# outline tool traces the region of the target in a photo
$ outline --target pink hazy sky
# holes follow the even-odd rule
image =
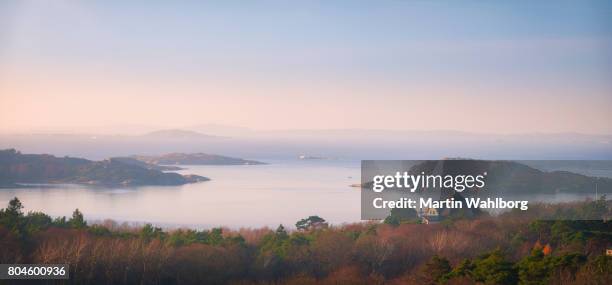
[[[494,10],[484,2],[457,7],[451,4],[379,2],[355,4],[351,1],[342,4],[306,3],[289,5],[274,1],[247,5],[187,3],[120,4],[103,1],[80,2],[2,1],[0,9],[0,132],[26,132],[46,130],[92,132],[102,126],[114,128],[120,133],[124,125],[137,125],[168,128],[182,128],[202,124],[234,125],[258,129],[325,129],[348,128],[432,130],[436,129],[504,133],[551,132],[612,133],[611,30],[608,4],[589,5],[569,4],[552,9],[545,3],[533,3],[535,14],[520,13],[521,7],[500,3]]]

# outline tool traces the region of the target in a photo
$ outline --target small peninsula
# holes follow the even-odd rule
[[[206,177],[195,175],[183,175],[176,173],[170,173],[130,162],[120,158],[118,159],[113,158],[101,161],[93,161],[81,158],[65,157],[58,157],[47,154],[24,154],[14,149],[0,150],[0,187],[19,187],[23,184],[80,184],[112,187],[125,186],[163,186],[180,185],[210,180]]]

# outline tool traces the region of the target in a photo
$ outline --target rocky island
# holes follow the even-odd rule
[[[93,185],[114,187],[124,186],[180,185],[210,180],[206,177],[195,175],[183,175],[176,173],[168,173],[154,168],[150,168],[121,159],[109,159],[101,161],[93,161],[81,158],[61,157],[45,154],[23,154],[13,148],[6,150],[0,150],[0,187],[17,187],[21,184],[57,184],[64,183]]]

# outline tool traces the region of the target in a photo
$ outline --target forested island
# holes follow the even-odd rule
[[[45,154],[23,154],[13,148],[6,150],[0,150],[0,187],[19,187],[25,184],[79,184],[114,187],[119,186],[173,185],[180,185],[210,180],[206,177],[195,175],[183,175],[176,173],[163,172],[155,165],[151,165],[136,161],[127,161],[122,158],[115,159],[113,158],[101,161],[93,161],[81,158],[61,157]]]

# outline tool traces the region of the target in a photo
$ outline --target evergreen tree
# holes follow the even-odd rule
[[[436,284],[443,280],[451,271],[451,267],[449,261],[445,258],[441,257],[437,255],[435,255],[421,268],[420,281],[424,284]]]
[[[80,212],[78,208],[73,212],[72,217],[68,222],[71,227],[74,228],[79,229],[84,228],[88,225],[87,224],[82,213]]]
[[[477,281],[483,282],[485,284],[516,284],[517,280],[517,274],[512,262],[506,260],[502,250],[498,249],[490,253],[484,255],[474,262],[473,278]]]
[[[309,216],[308,218],[304,219],[301,220],[296,223],[296,228],[299,230],[308,230],[315,229],[326,228],[328,225],[324,219],[318,216]]]
[[[0,224],[3,225],[20,238],[23,238],[25,234],[24,225],[24,218],[22,210],[23,206],[20,200],[16,197],[9,201],[7,208],[0,210]]]
[[[277,238],[281,240],[287,239],[288,238],[288,234],[285,228],[281,223],[276,230],[275,233]]]

